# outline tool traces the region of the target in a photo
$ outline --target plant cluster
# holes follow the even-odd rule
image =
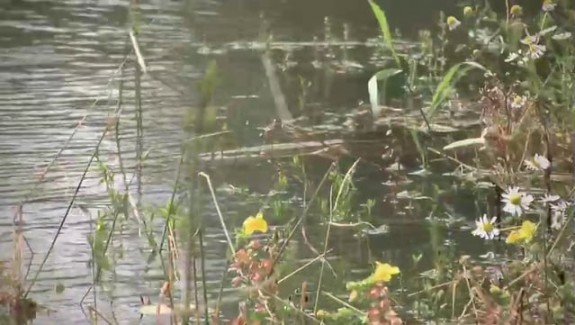
[[[478,217],[471,234],[485,240],[496,253],[488,253],[482,261],[466,256],[451,260],[445,259],[432,270],[420,274],[418,281],[411,281],[400,292],[388,284],[400,271],[398,267],[377,261],[373,274],[363,280],[347,282],[348,302],[331,295],[341,306],[333,311],[322,309],[307,312],[308,316],[320,323],[402,324],[402,319],[452,321],[487,324],[547,324],[573,321],[575,314],[574,276],[575,262],[570,256],[573,250],[573,189],[572,185],[554,182],[554,175],[571,166],[569,140],[565,134],[571,131],[574,118],[575,88],[573,81],[575,59],[569,14],[574,10],[567,1],[544,0],[538,13],[529,18],[520,5],[509,5],[504,15],[500,16],[489,7],[465,6],[460,17],[443,15],[437,40],[429,33],[422,33],[428,53],[418,57],[405,56],[395,51],[392,35],[383,10],[374,1],[370,2],[396,67],[381,70],[369,82],[370,97],[373,111],[379,106],[378,83],[400,74],[406,76],[408,94],[425,98],[425,88],[429,89],[429,105],[420,112],[430,130],[434,114],[463,90],[475,90],[478,96],[478,108],[482,113],[483,132],[479,138],[460,140],[446,146],[443,150],[468,149],[469,145],[482,144],[473,162],[464,165],[469,169],[486,171],[495,195],[494,210]],[[252,241],[235,254],[232,270],[241,274],[234,282],[254,286],[265,279],[259,275],[266,262],[275,260],[266,248],[260,252],[261,241]],[[419,79],[420,68],[428,57],[435,57],[433,72]],[[251,230],[267,231],[262,219],[250,217],[245,224],[260,224]],[[255,309],[267,311],[267,320],[274,320],[265,304],[259,303]],[[465,61],[447,68],[452,57],[463,57]],[[279,293],[277,287],[271,284],[273,296]],[[481,75],[469,74],[473,69],[482,71]],[[261,302],[260,294],[250,298]],[[465,80],[467,87],[460,87]]]

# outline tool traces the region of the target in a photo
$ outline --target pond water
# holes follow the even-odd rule
[[[300,92],[298,75],[311,82],[305,101],[311,106],[333,109],[350,109],[368,100],[367,81],[380,61],[374,54],[378,28],[366,1],[270,1],[248,0],[224,1],[154,1],[140,1],[141,19],[139,42],[150,73],[142,79],[143,147],[148,153],[143,172],[143,201],[145,205],[162,206],[169,200],[174,183],[184,132],[181,124],[187,110],[197,104],[196,82],[201,78],[208,62],[213,58],[217,61],[221,83],[216,92],[215,105],[232,106],[240,112],[238,142],[244,145],[260,145],[259,129],[275,118],[274,102],[260,58],[262,12],[272,33],[288,106],[296,108]],[[106,125],[117,106],[121,65],[125,64],[123,107],[120,123],[121,154],[130,178],[134,173],[137,134],[134,93],[134,60],[125,61],[126,48],[130,46],[128,35],[129,3],[117,0],[60,0],[56,1],[0,0],[0,252],[0,260],[10,260],[13,249],[13,219],[19,203],[23,200],[23,233],[35,255],[25,250],[25,262],[31,261],[30,280],[37,272],[73,196],[77,185]],[[31,291],[33,298],[53,311],[49,316],[40,315],[36,323],[88,323],[79,303],[92,284],[91,251],[86,237],[93,231],[97,211],[106,206],[108,199],[97,168],[90,168],[56,244]],[[381,185],[393,178],[379,170],[370,170],[358,176],[362,193],[378,202],[374,219],[379,224],[390,224],[390,231],[367,240],[356,238],[350,230],[336,230],[333,236],[333,262],[348,273],[325,277],[325,287],[341,290],[342,277],[366,273],[373,258],[389,260],[399,265],[409,265],[412,254],[430,251],[429,208],[397,203],[395,195],[405,189],[399,185]],[[118,324],[138,323],[139,294],[156,297],[163,280],[159,263],[146,261],[150,251],[146,239],[140,236],[137,222],[133,222],[119,235],[124,253],[114,271],[97,290],[97,307],[107,315],[114,311]],[[408,36],[432,23],[441,7],[450,10],[451,1],[412,0],[399,2],[383,1],[392,23]],[[206,265],[210,298],[216,297],[221,276],[226,268],[226,243],[210,200],[206,200],[208,227],[206,233]],[[347,61],[332,73],[313,68],[315,42],[324,41],[326,25],[341,42],[345,25],[349,29]],[[259,165],[254,168],[219,171],[220,179],[265,195],[268,189],[272,167]],[[232,226],[259,209],[241,198],[220,189],[222,210]],[[455,199],[453,194],[445,198],[458,216],[471,220],[477,214],[473,192],[465,192]],[[446,231],[445,245],[458,245],[473,253],[480,242],[459,231]],[[432,178],[413,177],[409,187],[424,193],[437,184],[450,188],[452,180],[438,177]],[[118,163],[116,139],[111,135],[104,137],[99,151],[100,157],[116,167]],[[310,227],[310,239],[318,247],[322,247],[323,227]],[[297,242],[295,258],[303,261],[314,256],[305,245]],[[325,49],[319,54],[335,62],[343,62],[341,47],[331,53]],[[30,194],[55,156],[57,160],[34,192]],[[231,300],[226,309],[235,311],[234,292],[225,289]],[[316,276],[319,266],[305,271]],[[54,290],[60,283],[66,288],[62,293]],[[280,69],[290,67],[284,75]]]

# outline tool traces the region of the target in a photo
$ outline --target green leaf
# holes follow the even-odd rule
[[[464,147],[472,145],[479,145],[479,144],[483,145],[485,142],[484,138],[469,138],[471,139],[466,139],[458,141],[456,141],[444,147],[443,150],[449,150],[457,148]]]
[[[461,77],[462,77],[470,70],[474,68],[480,69],[484,71],[489,72],[489,70],[480,64],[475,62],[470,61],[468,62],[462,62],[451,67],[447,72],[437,87],[432,98],[431,106],[428,110],[428,117],[431,119],[439,107],[445,100],[450,94],[453,89],[453,87]]]
[[[388,68],[390,69],[385,69],[378,72],[372,76],[368,82],[368,90],[370,102],[373,114],[378,116],[380,112],[379,111],[379,98],[378,85],[378,81],[385,80],[402,72],[402,70],[393,68]]]
[[[372,10],[378,21],[384,40],[386,44],[389,48],[391,50],[392,56],[396,63],[398,67],[401,67],[401,62],[394,48],[393,43],[393,38],[389,26],[385,13],[373,0],[369,0],[370,5]]]
[[[201,94],[201,103],[199,106],[202,108],[209,105],[209,104],[213,98],[213,94],[215,89],[218,85],[220,81],[218,77],[218,71],[216,61],[212,60],[208,65],[206,69],[205,74],[202,80],[200,80],[198,84],[198,88]]]

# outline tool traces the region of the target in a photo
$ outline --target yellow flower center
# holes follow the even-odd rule
[[[484,232],[489,233],[493,231],[494,227],[492,223],[483,223],[482,227]]]
[[[532,162],[535,167],[541,168],[541,165],[538,160],[534,159]]]
[[[519,5],[513,5],[510,10],[510,13],[515,16],[517,16],[521,15],[523,11],[521,6]]]
[[[520,205],[521,203],[521,195],[517,194],[513,194],[509,196],[509,202],[514,205]]]
[[[458,22],[458,21],[455,17],[451,16],[450,15],[447,19],[447,23],[449,26],[453,26],[457,24]]]
[[[543,6],[553,6],[555,4],[554,1],[550,0],[544,0],[543,2]]]

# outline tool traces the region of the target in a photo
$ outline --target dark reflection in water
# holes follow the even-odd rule
[[[89,1],[79,0],[37,1],[1,0],[0,5],[0,230],[0,260],[11,258],[12,242],[10,233],[14,208],[29,192],[60,148],[65,147],[53,168],[24,206],[25,235],[35,252],[32,262],[33,275],[49,246],[75,188],[101,134],[118,103],[119,67],[126,65],[120,137],[123,157],[131,177],[135,166],[136,128],[134,105],[134,63],[124,57],[127,44],[128,1],[114,0]],[[181,125],[185,111],[196,104],[195,84],[211,57],[217,60],[223,82],[216,95],[216,105],[234,106],[240,113],[238,125],[250,124],[238,136],[244,144],[260,144],[258,127],[270,122],[275,113],[256,44],[262,26],[261,13],[265,16],[276,41],[305,42],[324,39],[324,17],[329,17],[335,34],[342,35],[344,22],[350,26],[350,41],[366,42],[379,33],[366,1],[265,1],[251,0],[229,1],[156,1],[141,1],[141,24],[140,44],[151,73],[142,80],[145,149],[151,152],[144,166],[144,202],[150,205],[163,206],[170,196],[183,136]],[[37,323],[86,323],[78,304],[92,283],[89,263],[92,254],[86,238],[93,229],[97,211],[107,204],[105,188],[99,181],[98,168],[91,168],[66,224],[33,290],[33,297],[57,312]],[[140,294],[155,297],[162,282],[159,263],[145,264],[149,251],[145,238],[139,236],[138,221],[129,221],[121,236],[124,254],[115,271],[98,290],[98,306],[104,311],[113,310],[120,324],[131,324],[136,321]],[[351,108],[361,100],[367,101],[366,82],[378,64],[372,60],[373,46],[356,46],[348,51],[351,58],[364,67],[352,72],[329,73],[313,68],[314,50],[309,48],[293,50],[289,59],[300,65],[283,80],[291,108],[298,102],[300,75],[313,82],[308,102],[322,107]],[[391,233],[410,240],[399,240],[384,236],[374,241],[372,256],[401,261],[412,252],[429,250],[427,227],[417,217],[391,228]],[[452,1],[411,1],[385,1],[391,25],[399,27],[408,35],[432,23],[442,6],[452,6]],[[221,274],[225,268],[225,240],[210,201],[207,201],[207,262],[211,298],[216,297]],[[338,263],[351,273],[364,272],[369,251],[348,231],[338,231],[334,246]],[[247,206],[243,199],[223,193],[224,213],[230,224],[236,224],[259,207]],[[106,136],[100,149],[100,158],[118,168],[116,138],[111,134]],[[262,188],[270,178],[264,172],[251,178],[253,189]],[[309,258],[314,255],[300,243],[296,243],[297,258]],[[311,232],[311,240],[320,244],[324,234]],[[342,281],[326,276],[326,285],[338,286]],[[381,209],[382,218],[397,218],[388,210]],[[64,293],[56,293],[54,289],[59,282],[65,285]],[[276,60],[285,59],[285,51],[278,51]],[[88,207],[89,214],[82,212],[79,206]],[[373,184],[381,192],[380,179]]]

